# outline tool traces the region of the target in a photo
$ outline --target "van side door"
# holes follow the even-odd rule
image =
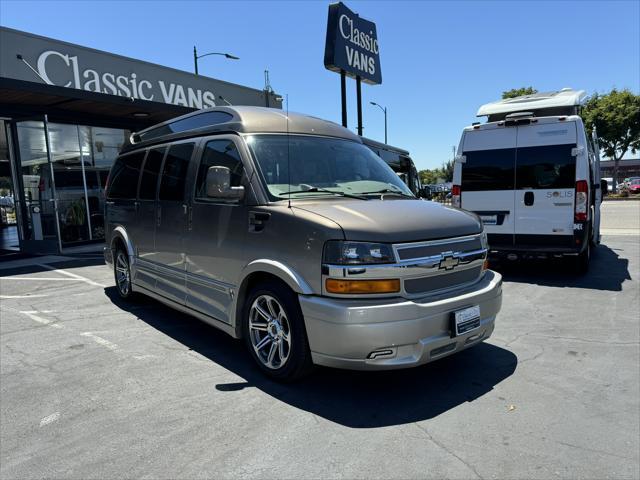
[[[120,226],[124,228],[130,238],[134,248],[137,240],[130,230],[136,220],[136,197],[140,172],[145,156],[145,150],[122,155],[117,158],[109,174],[105,215],[106,238],[107,242],[111,242],[114,229]]]
[[[155,244],[156,212],[157,193],[161,167],[167,148],[166,146],[152,148],[148,150],[145,162],[142,170],[139,188],[136,225],[134,226],[136,239],[134,247],[136,252],[136,264],[134,282],[142,287],[154,290],[156,286],[156,270],[154,264],[157,260]]]
[[[242,159],[241,139],[232,135],[226,135],[207,138],[203,140],[201,152],[190,177],[193,185],[187,239],[187,306],[223,322],[229,323],[233,301],[233,291],[237,289],[237,281],[248,256],[246,250],[246,239],[249,227],[248,214],[248,206],[251,202],[251,188],[248,181],[248,169]],[[245,197],[241,200],[232,200],[207,196],[206,179],[208,169],[214,166],[220,166],[229,168],[231,175],[230,187],[245,186]]]
[[[187,171],[194,151],[195,143],[191,141],[175,142],[169,146],[164,160],[158,193],[158,199],[156,209],[155,246],[154,260],[157,278],[156,285],[156,292],[181,304],[185,304],[186,296],[185,263],[185,237],[187,230],[188,208],[185,191]]]
[[[516,149],[516,128],[508,127],[500,127],[492,125],[477,130],[465,131],[462,145],[464,161],[461,165],[461,207],[479,215],[483,222],[487,233],[490,246],[513,246],[515,198],[514,184]]]
[[[516,244],[529,245],[544,245],[548,243],[552,246],[565,245],[571,247],[573,242],[574,202],[576,175],[576,157],[572,155],[572,151],[577,145],[576,122],[545,122],[540,119],[540,123],[518,126],[516,165],[516,201],[515,238]]]

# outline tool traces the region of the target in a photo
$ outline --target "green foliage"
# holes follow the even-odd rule
[[[435,184],[443,180],[446,182],[450,182],[453,180],[454,160],[450,160],[445,162],[444,162],[441,168],[420,170],[419,174],[422,185],[431,184]]]
[[[582,117],[588,130],[591,132],[595,126],[601,149],[605,155],[617,162],[630,150],[634,155],[640,148],[640,96],[633,94],[628,88],[620,91],[614,89],[607,94],[601,95],[596,93],[587,102],[582,113]]]
[[[538,93],[538,90],[530,86],[528,87],[523,87],[502,92],[502,99],[514,98],[516,97]]]
[[[440,170],[442,178],[444,178],[446,183],[447,182],[451,182],[453,179],[454,166],[454,162],[453,160],[449,160],[445,162],[444,162],[442,167]]]
[[[420,170],[419,173],[421,184],[425,185],[429,184],[433,184],[437,183],[438,179],[438,174],[437,176],[438,169],[429,170],[428,168],[424,170]]]

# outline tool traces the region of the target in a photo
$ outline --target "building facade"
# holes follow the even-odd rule
[[[640,159],[621,159],[618,163],[618,181],[621,182],[626,178],[633,177],[640,177]],[[613,178],[614,174],[614,160],[603,160],[600,162],[601,178]]]
[[[6,237],[15,238],[19,250],[32,253],[64,253],[82,245],[101,242],[103,237],[104,190],[109,170],[121,147],[128,141],[130,133],[185,113],[222,104],[267,106],[281,108],[281,100],[275,94],[194,74],[7,28],[0,27],[0,195],[4,200],[5,224],[2,233],[7,248]]]

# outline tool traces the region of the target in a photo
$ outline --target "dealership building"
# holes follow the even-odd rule
[[[118,152],[132,132],[179,115],[221,104],[268,106],[281,108],[281,99],[268,91],[251,88],[28,33],[0,26],[0,197],[3,219],[0,235],[0,251],[18,250],[29,253],[70,253],[87,249],[103,240],[104,187],[109,170]]]

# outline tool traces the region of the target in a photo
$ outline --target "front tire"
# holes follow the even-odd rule
[[[287,286],[277,283],[266,283],[258,286],[251,291],[246,300],[243,311],[243,330],[245,342],[250,353],[263,373],[277,381],[290,382],[300,379],[310,373],[312,366],[311,356],[301,310],[295,294]]]

